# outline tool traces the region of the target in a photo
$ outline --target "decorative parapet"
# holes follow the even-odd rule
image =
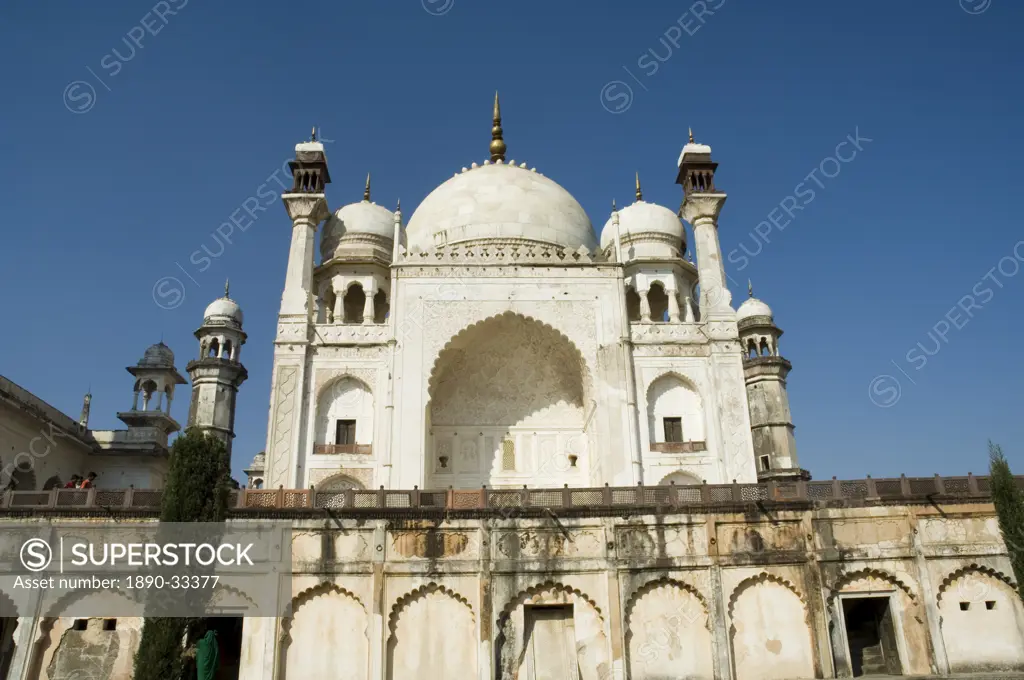
[[[703,452],[707,450],[707,446],[705,441],[688,441],[684,442],[651,442],[650,449],[651,452],[665,453],[690,453]]]
[[[605,261],[605,256],[596,250],[592,251],[583,246],[576,249],[560,246],[524,241],[510,241],[506,243],[489,241],[474,243],[440,245],[425,251],[412,251],[405,254],[400,261],[401,265],[421,266],[426,265],[499,265],[511,264],[524,265],[586,265]]]
[[[664,343],[687,344],[706,344],[710,339],[704,326],[698,323],[674,323],[668,322],[652,323],[630,322],[630,329],[631,341],[635,344],[655,344]]]
[[[987,502],[991,500],[989,478],[970,475],[963,477],[888,478],[879,479],[775,482],[713,485],[610,487],[591,488],[432,490],[356,490],[318,491],[314,488],[265,490],[247,489],[233,491],[230,506],[235,514],[276,510],[317,512],[326,508],[368,514],[417,511],[474,511],[506,516],[534,513],[544,514],[553,509],[599,514],[605,511],[617,514],[626,510],[637,513],[676,511],[682,508],[705,511],[759,503],[839,505],[843,504],[878,505],[905,502]],[[159,511],[161,490],[54,489],[49,491],[7,491],[0,498],[0,512],[100,510]],[[1024,490],[1024,476],[1016,476],[1017,485]]]
[[[388,342],[391,337],[390,325],[386,324],[353,324],[335,323],[333,324],[316,324],[314,336],[317,344],[326,345],[383,344]]]

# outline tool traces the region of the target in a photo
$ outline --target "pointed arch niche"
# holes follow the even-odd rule
[[[706,427],[703,401],[697,388],[691,381],[676,373],[672,372],[661,375],[650,384],[647,391],[648,423],[651,451],[674,453],[700,451],[706,450]]]
[[[370,453],[372,449],[374,425],[374,406],[373,395],[368,385],[355,377],[343,375],[328,383],[319,393],[317,398],[314,452],[320,454],[351,453]]]
[[[534,487],[586,486],[590,481],[585,428],[590,388],[589,373],[580,351],[567,337],[545,323],[518,314],[504,313],[472,325],[457,334],[439,353],[430,378],[426,418],[428,459],[426,467],[426,488],[518,487],[525,484]]]
[[[409,678],[426,678],[439,680],[443,678],[479,678],[477,647],[479,638],[474,612],[466,598],[443,586],[432,583],[406,594],[393,606],[389,621],[389,635],[387,649],[387,680],[405,680]]]

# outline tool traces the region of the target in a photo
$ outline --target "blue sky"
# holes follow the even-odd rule
[[[998,440],[1021,473],[1024,426],[1019,403],[1024,251],[1019,221],[1024,5],[1010,0],[947,0],[771,3],[740,0],[673,2],[425,0],[351,3],[182,0],[92,3],[10,1],[0,8],[0,54],[6,92],[0,112],[0,180],[5,188],[5,226],[0,248],[0,372],[74,416],[88,385],[93,388],[93,427],[118,428],[115,412],[130,407],[132,379],[123,369],[161,338],[176,351],[180,371],[197,351],[192,333],[229,276],[250,336],[242,355],[250,376],[239,397],[234,467],[238,471],[264,446],[273,338],[289,243],[290,223],[277,203],[224,246],[213,232],[287,160],[315,123],[329,142],[331,207],[360,199],[366,171],[373,171],[375,201],[390,207],[401,197],[407,215],[436,185],[487,153],[492,92],[501,89],[508,156],[536,167],[575,194],[599,230],[613,200],[631,201],[634,170],[640,172],[647,200],[678,207],[675,164],[688,127],[714,148],[719,183],[730,195],[719,226],[735,301],[742,301],[748,277],[786,332],[780,348],[795,366],[788,382],[801,462],[816,478],[977,473],[986,469],[985,439]],[[153,285],[169,275],[184,282],[184,303],[168,311],[154,303]],[[187,393],[180,394],[173,415],[185,420]],[[218,257],[192,259],[204,246]]]

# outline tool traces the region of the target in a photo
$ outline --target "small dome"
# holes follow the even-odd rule
[[[174,367],[174,354],[172,350],[161,342],[147,348],[142,358],[138,363],[139,367],[160,368]]]
[[[619,211],[619,227],[622,241],[626,241],[630,235],[649,234],[661,234],[679,241],[681,247],[685,241],[685,233],[683,225],[678,216],[671,210],[660,205],[639,200]],[[610,217],[601,232],[600,244],[602,249],[606,249],[614,244],[615,230]]]
[[[238,304],[233,300],[226,296],[215,300],[207,307],[204,313],[204,323],[213,321],[230,322],[241,326],[243,322],[243,314]]]
[[[581,206],[571,194],[554,181],[536,172],[511,164],[498,163],[484,165],[461,173],[443,183],[427,196],[414,213],[407,227],[409,247],[424,251],[440,244],[475,241],[490,239],[515,242],[532,241],[577,249],[582,246],[593,250],[596,240],[590,220]]]
[[[260,452],[255,455],[250,467],[256,470],[261,470],[264,468],[266,455],[265,452]]]
[[[737,321],[757,316],[762,316],[773,317],[772,311],[768,305],[755,297],[750,297],[740,305],[737,311]]]
[[[389,240],[393,240],[395,216],[393,212],[367,200],[361,202],[345,205],[326,221],[321,238],[321,255],[324,261],[333,257],[340,240],[347,235],[364,234],[377,236]]]

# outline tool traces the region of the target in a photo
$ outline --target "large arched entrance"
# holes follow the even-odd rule
[[[426,484],[428,488],[522,487],[586,486],[590,482],[587,439],[584,430],[589,388],[587,371],[580,352],[566,337],[543,323],[508,312],[469,327],[455,337],[439,355],[430,380],[430,401],[427,407],[427,446]]]

